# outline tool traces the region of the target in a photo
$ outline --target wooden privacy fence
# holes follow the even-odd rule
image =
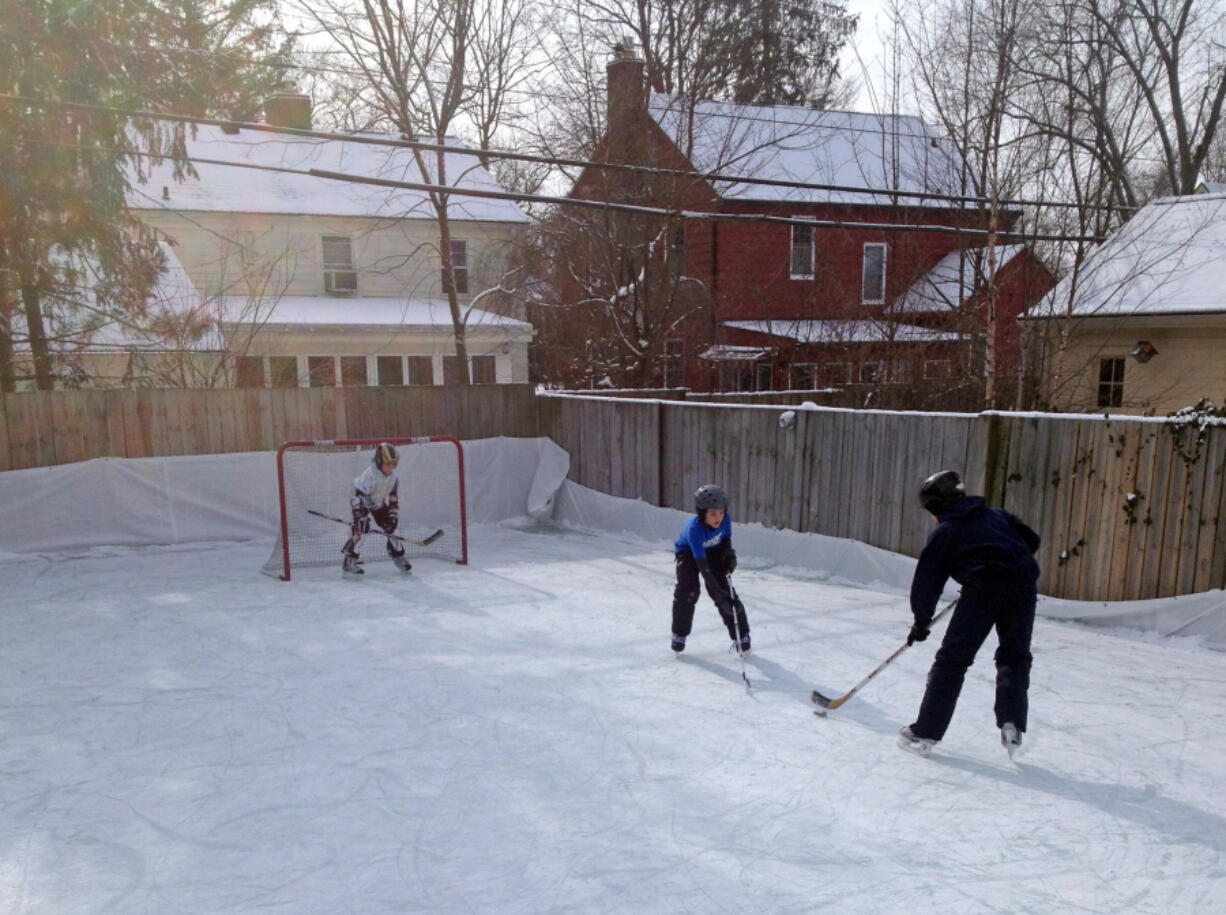
[[[913,556],[919,554],[933,523],[916,502],[918,483],[929,473],[946,468],[960,469],[970,488],[1029,521],[1043,537],[1041,590],[1050,595],[1087,600],[1145,599],[1226,587],[1226,427],[1216,426],[1183,431],[1177,441],[1174,425],[1159,420],[1014,414],[935,414],[745,407],[548,396],[541,398],[541,429],[572,454],[571,479],[601,491],[686,510],[698,484],[715,481],[728,488],[736,519],[854,539]],[[794,421],[785,428],[779,421],[789,411]]]
[[[444,434],[462,438],[538,435],[537,402],[531,385],[478,385],[467,387],[375,387],[283,389],[171,389],[41,392],[0,395],[0,470],[46,466],[101,457],[142,457],[274,450],[285,440],[352,438]]]
[[[736,519],[854,539],[913,556],[918,554],[932,525],[914,498],[920,479],[939,468],[959,468],[971,488],[1029,521],[1043,536],[1041,589],[1047,594],[1085,600],[1143,599],[1226,588],[1226,426],[1181,427],[1164,420],[990,413],[976,414],[899,413],[537,395],[530,385],[483,385],[467,387],[387,387],[223,390],[75,391],[0,395],[0,470],[46,466],[101,457],[140,457],[272,450],[285,440],[447,434],[462,438],[548,435],[572,455],[571,479],[604,492],[688,510],[695,487],[714,480],[729,489]]]

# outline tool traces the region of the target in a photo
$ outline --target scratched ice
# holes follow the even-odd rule
[[[659,542],[528,524],[476,527],[469,568],[421,559],[409,581],[385,563],[370,566],[365,582],[342,582],[338,569],[308,569],[286,584],[259,574],[269,542],[0,556],[0,913],[32,913],[607,913],[1215,912],[1226,892],[1226,655],[1179,642],[1136,638],[1042,620],[1037,624],[1029,754],[1010,764],[992,727],[990,646],[970,673],[951,731],[927,761],[898,751],[894,733],[913,716],[936,639],[907,653],[848,704],[822,721],[811,714],[807,692],[843,693],[898,645],[908,626],[903,598],[743,561],[737,583],[754,628],[748,694],[711,605],[701,604],[687,652],[677,660],[668,649],[671,556]]]

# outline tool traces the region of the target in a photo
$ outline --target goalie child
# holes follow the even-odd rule
[[[728,498],[722,487],[712,484],[700,486],[694,495],[695,514],[683,528],[674,545],[676,580],[672,610],[671,649],[678,654],[684,650],[686,639],[691,632],[695,606],[700,594],[700,578],[717,609],[732,641],[732,648],[742,656],[749,653],[751,644],[748,622],[744,606],[732,591],[728,576],[736,569],[736,555],[731,543],[731,518],[728,512]]]
[[[369,532],[372,517],[386,535],[386,550],[398,569],[406,573],[412,571],[403,543],[395,534],[398,524],[398,478],[396,472],[399,456],[396,448],[387,442],[379,444],[374,452],[371,464],[354,479],[354,493],[351,500],[353,518],[352,535],[342,549],[344,556],[342,568],[346,577],[365,574],[358,554],[364,534]]]

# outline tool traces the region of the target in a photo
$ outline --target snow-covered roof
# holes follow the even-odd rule
[[[1188,313],[1226,313],[1226,194],[1201,194],[1155,200],[1142,208],[1090,256],[1079,273],[1062,278],[1053,291],[1030,310],[1027,317],[1158,315]]]
[[[961,193],[960,158],[950,143],[919,117],[819,110],[796,106],[757,106],[711,101],[697,101],[656,93],[649,98],[648,112],[699,171],[808,183],[943,193]],[[715,190],[726,199],[803,202],[890,203],[888,196],[718,182]],[[902,203],[949,207],[954,204],[903,198]]]
[[[223,320],[229,323],[257,322],[263,326],[319,326],[384,328],[393,327],[412,328],[448,333],[453,330],[449,306],[445,299],[373,297],[287,296],[263,301],[242,296],[228,296],[221,299]],[[532,334],[532,324],[476,308],[468,311],[467,329],[471,332],[496,332],[506,335]]]
[[[705,351],[700,354],[699,358],[714,361],[755,361],[770,355],[771,350],[761,347],[719,344],[708,347]]]
[[[1214,194],[1226,193],[1226,182],[1210,182],[1204,181],[1199,184],[1196,189],[1197,193]]]
[[[725,327],[756,332],[789,339],[802,344],[833,343],[920,343],[961,340],[964,335],[947,331],[885,321],[861,320],[753,320],[724,322]]]
[[[921,313],[954,311],[974,295],[976,278],[985,276],[988,269],[987,249],[967,249],[948,253],[927,273],[914,283],[891,308],[892,313]],[[996,271],[1000,270],[1024,249],[1022,244],[996,247]]]
[[[212,351],[224,348],[221,337],[201,313],[202,300],[171,246],[164,242],[158,244],[163,261],[163,269],[156,279],[140,315],[131,315],[97,301],[95,267],[88,261],[73,262],[80,278],[71,295],[51,292],[44,303],[44,318],[48,335],[54,339],[51,349],[63,352],[111,352],[137,349],[149,351],[185,350]],[[24,314],[19,310],[12,315],[13,331],[23,340],[27,334]]]
[[[147,182],[134,184],[127,198],[131,208],[231,212],[332,215],[433,219],[435,214],[424,192],[393,189],[312,176],[195,162],[197,176],[175,181],[174,163],[167,161],[155,166],[142,165],[150,171]],[[424,180],[410,149],[331,139],[323,139],[245,130],[229,135],[216,126],[200,125],[187,139],[188,156],[267,167],[306,170],[316,169],[404,182],[437,183],[435,152],[422,153],[429,173]],[[501,186],[459,139],[447,138],[445,143],[456,148],[444,155],[446,184],[463,188],[499,191]],[[528,218],[513,201],[452,196],[448,201],[451,219],[524,223]]]

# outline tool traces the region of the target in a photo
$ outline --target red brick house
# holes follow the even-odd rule
[[[568,311],[571,331],[615,369],[596,366],[585,379],[620,385],[683,385],[695,390],[763,390],[855,385],[983,386],[985,358],[995,360],[997,378],[1014,378],[1019,358],[1017,317],[1051,287],[1053,277],[1028,248],[999,244],[988,257],[986,229],[1007,233],[1020,214],[998,211],[994,227],[986,210],[947,201],[868,193],[869,189],[954,195],[962,185],[963,165],[946,141],[918,118],[691,100],[646,92],[642,62],[621,48],[608,66],[608,130],[594,160],[700,173],[703,178],[586,168],[571,190],[571,197],[686,210],[686,215],[663,219],[603,213],[588,217],[585,225],[601,224],[601,238],[569,236],[557,290],[563,305],[584,303],[589,310]],[[720,180],[719,176],[746,176],[778,183],[750,184]],[[620,362],[606,355],[618,345],[633,354]],[[763,219],[813,220],[813,226]],[[740,219],[708,220],[702,212]]]

